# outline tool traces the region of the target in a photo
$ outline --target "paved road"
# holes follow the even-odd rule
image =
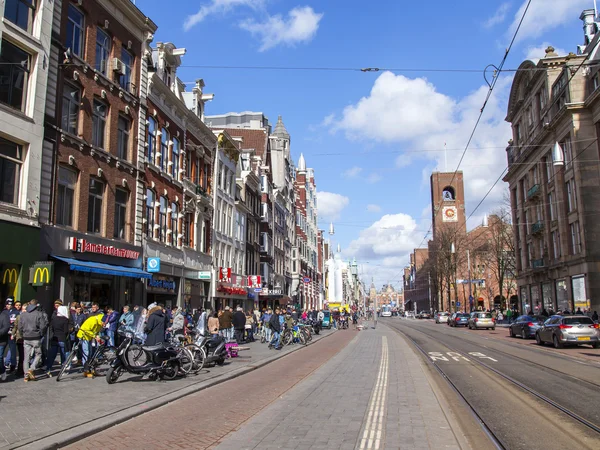
[[[524,346],[517,343],[490,338],[479,331],[452,328],[427,321],[402,320],[394,318],[380,321],[402,332],[422,348],[428,356],[445,374],[477,412],[507,449],[557,448],[577,446],[581,448],[600,448],[600,435],[586,427],[480,364],[479,361],[532,389],[580,416],[595,425],[600,427],[600,367],[592,362],[573,361],[560,354],[555,354],[533,346]]]
[[[337,332],[331,337],[248,374],[170,404],[72,445],[71,449],[142,449],[182,448],[199,449],[216,447],[221,450],[258,449],[382,449],[386,448],[429,449],[456,449],[468,447],[460,430],[453,428],[452,413],[442,407],[425,374],[424,363],[398,334],[385,326],[358,332],[350,330]]]

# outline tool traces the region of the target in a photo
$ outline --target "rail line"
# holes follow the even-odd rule
[[[516,386],[570,417],[580,424],[599,434],[600,434],[600,427],[591,422],[572,411],[526,385],[494,368],[478,359],[473,358],[469,360],[494,373],[510,383]],[[487,434],[491,437],[494,444],[499,445],[503,448],[508,448],[494,432],[490,428],[483,419],[477,412],[473,405],[467,400],[450,378],[438,364],[430,359],[428,354],[416,340],[408,334],[392,325],[390,327],[408,339],[433,365],[466,403],[478,419]],[[439,339],[439,336],[434,336],[424,331],[408,326],[412,330],[434,339]],[[444,342],[443,345],[452,351],[463,355],[464,352]],[[505,353],[503,354],[513,357],[512,355]],[[540,367],[548,368],[542,365]],[[577,380],[577,377],[572,377]]]

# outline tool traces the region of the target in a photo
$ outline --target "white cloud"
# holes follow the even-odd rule
[[[524,51],[525,59],[530,60],[537,64],[537,63],[541,58],[545,57],[545,50],[552,44],[545,42],[537,46],[531,46],[527,47]],[[555,48],[555,53],[561,56],[569,53],[561,48]]]
[[[185,31],[189,31],[193,27],[204,20],[207,16],[215,14],[223,14],[229,12],[235,8],[241,6],[247,7],[253,9],[257,9],[263,6],[266,0],[210,0],[209,2],[202,5],[197,13],[189,16],[185,19],[183,27]]]
[[[592,6],[591,0],[543,0],[541,1],[532,1],[517,36],[517,41],[538,37],[550,30],[578,18],[582,10]],[[515,14],[513,21],[509,29],[507,36],[512,37],[520,21],[528,1],[525,0],[521,6]]]
[[[500,5],[499,8],[495,12],[493,16],[492,16],[484,22],[484,28],[491,28],[496,25],[502,23],[506,18],[508,12],[510,8],[511,4],[507,2]]]
[[[333,130],[342,130],[348,138],[372,142],[399,143],[401,148],[410,146],[413,151],[409,154],[400,154],[396,160],[396,167],[404,167],[411,161],[426,159],[434,163],[427,167],[425,180],[428,186],[431,169],[445,171],[444,142],[447,146],[447,171],[454,171],[471,133],[488,90],[486,84],[463,98],[455,99],[437,91],[433,85],[423,78],[409,78],[386,71],[378,77],[369,95],[346,107],[340,117],[332,125]],[[505,147],[510,136],[510,125],[505,122],[507,99],[512,81],[511,77],[501,77],[498,82],[473,139],[461,165],[464,175],[468,214],[479,201],[495,181],[507,164]],[[501,180],[480,209],[484,211],[501,198],[503,184]],[[438,150],[418,153],[417,149]]]
[[[259,37],[261,41],[260,51],[264,51],[281,44],[288,45],[292,45],[302,42],[307,42],[313,39],[319,27],[323,14],[317,13],[309,6],[293,8],[288,14],[288,18],[283,18],[281,15],[269,16],[267,20],[263,22],[258,22],[253,19],[249,19],[241,23],[240,27]]]
[[[374,204],[370,204],[368,205],[367,206],[367,211],[372,212],[379,212],[381,211],[381,207],[378,205]]]
[[[338,219],[341,213],[348,205],[350,201],[349,198],[340,194],[323,191],[317,191],[317,209],[319,217],[325,219],[333,221]]]
[[[380,174],[376,173],[371,173],[367,178],[367,182],[374,184],[382,180],[382,176]]]
[[[361,173],[363,169],[361,167],[355,166],[343,172],[344,177],[348,178],[352,178],[356,177]]]

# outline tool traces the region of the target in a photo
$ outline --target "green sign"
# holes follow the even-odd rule
[[[54,262],[45,261],[41,261],[35,263],[29,270],[29,282],[32,286],[37,287],[46,285],[52,283],[53,278],[53,274]]]

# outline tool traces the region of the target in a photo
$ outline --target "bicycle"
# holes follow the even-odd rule
[[[78,353],[82,340],[77,341],[73,347],[66,361],[62,366],[60,371],[56,378],[58,382],[64,379],[68,376],[74,373],[81,373],[87,365],[87,371],[95,376],[96,371],[102,364],[110,364],[116,357],[116,348],[108,345],[108,340],[104,339],[98,339],[95,348],[85,366],[75,372],[71,371],[73,361]]]

